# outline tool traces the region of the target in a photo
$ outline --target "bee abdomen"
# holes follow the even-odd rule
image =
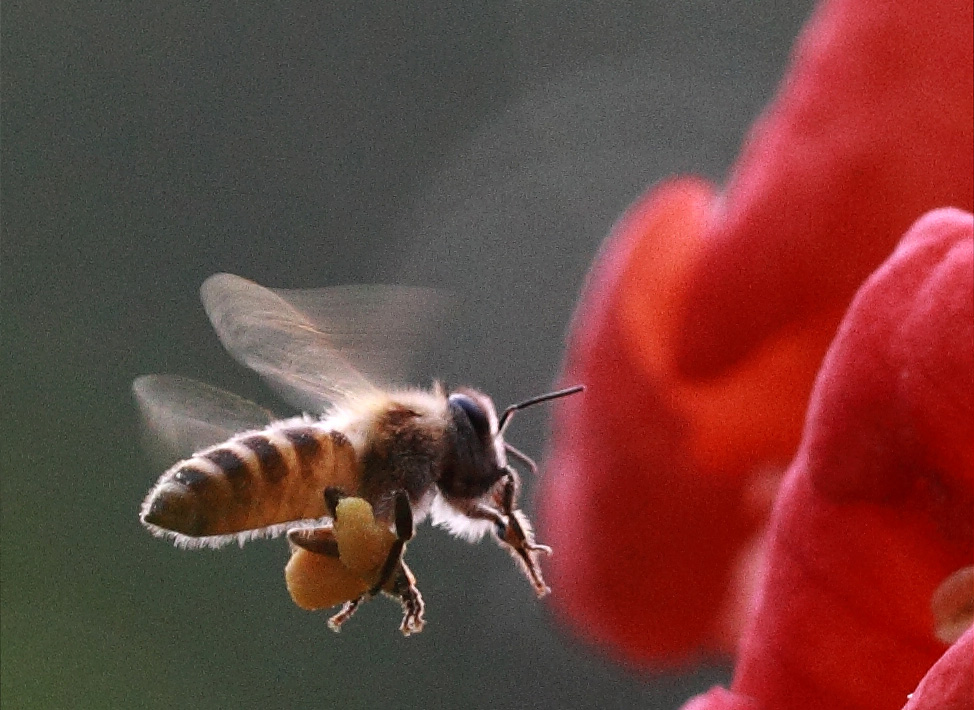
[[[323,494],[325,487],[336,485],[352,492],[358,478],[355,450],[340,432],[327,431],[304,420],[275,423],[263,431],[238,435],[224,443],[204,450],[177,464],[162,475],[143,505],[142,520],[147,526],[160,532],[195,538],[230,535],[306,518],[317,518],[327,515]]]

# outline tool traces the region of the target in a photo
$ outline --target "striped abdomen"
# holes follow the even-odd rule
[[[326,486],[339,486],[350,492],[358,488],[358,464],[354,448],[342,433],[326,431],[303,419],[275,423],[263,431],[237,435],[224,443],[204,450],[177,464],[163,474],[143,504],[141,519],[154,532],[175,536],[179,542],[183,537],[204,538],[253,531],[296,520],[327,516],[323,493]]]

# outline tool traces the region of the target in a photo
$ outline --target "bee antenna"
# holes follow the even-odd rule
[[[581,392],[584,390],[584,385],[578,385],[555,391],[540,395],[510,406],[505,409],[499,418],[498,429],[498,436],[502,435],[507,425],[516,411],[527,408],[534,405]]]

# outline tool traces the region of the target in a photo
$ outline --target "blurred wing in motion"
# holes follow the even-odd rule
[[[321,413],[332,403],[375,390],[376,386],[403,384],[403,377],[414,356],[430,338],[443,298],[434,290],[399,286],[344,286],[305,290],[272,290],[232,274],[216,274],[205,281],[200,291],[204,307],[223,345],[233,357],[265,378],[285,400],[307,412]]]
[[[133,392],[141,412],[145,428],[146,449],[168,467],[175,460],[186,458],[205,448],[225,441],[235,434],[243,431],[263,428],[277,418],[268,410],[248,400],[223,390],[189,378],[170,375],[150,375],[137,378],[133,383]]]

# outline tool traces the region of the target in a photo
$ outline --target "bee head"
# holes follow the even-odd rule
[[[445,451],[444,466],[438,481],[439,488],[447,497],[457,499],[469,499],[483,496],[503,476],[507,466],[506,452],[503,441],[498,435],[499,428],[496,410],[490,398],[484,394],[473,389],[463,388],[451,392],[447,398],[448,412],[448,432],[449,444]]]
[[[514,412],[538,403],[582,391],[581,385],[542,395],[508,407],[499,417],[491,398],[476,390],[465,388],[456,390],[448,396],[448,407],[450,420],[451,447],[438,486],[449,496],[464,498],[476,497],[485,494],[508,470],[507,454],[511,453],[535,470],[535,463],[504,441],[503,433]]]
[[[448,405],[453,425],[462,436],[471,437],[486,449],[496,449],[496,462],[503,466],[505,462],[503,442],[499,435],[499,423],[496,409],[490,397],[476,390],[464,388],[455,391],[448,396]]]

